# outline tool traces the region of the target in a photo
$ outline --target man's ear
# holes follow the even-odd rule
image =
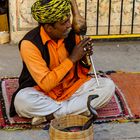
[[[53,26],[49,24],[45,24],[44,27],[46,32],[48,32],[48,33],[52,32],[53,28]]]

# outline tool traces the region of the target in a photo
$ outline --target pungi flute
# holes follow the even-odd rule
[[[87,29],[86,25],[86,21],[85,20],[80,14],[76,0],[71,0],[71,6],[72,10],[71,8],[73,16],[73,21],[74,25],[73,23],[74,31],[75,29],[76,33],[81,34],[85,34],[86,32],[86,27]],[[98,78],[96,72],[95,65],[94,67],[93,59],[91,55],[89,56],[88,54],[86,57],[88,63],[92,62],[91,63],[92,67],[97,83],[98,87],[99,85],[99,83]],[[81,37],[80,35],[81,39],[82,39],[85,37],[81,35]]]
[[[93,60],[92,55],[86,55],[87,62],[90,64],[90,62],[93,70],[93,74],[94,73],[97,84],[99,87],[99,82],[96,71],[95,66]],[[84,39],[84,36],[80,36],[81,39]]]

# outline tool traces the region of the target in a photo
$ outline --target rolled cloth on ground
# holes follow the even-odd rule
[[[70,5],[70,0],[38,0],[32,5],[31,10],[31,12],[33,17],[37,22],[42,23],[54,23],[59,21],[63,21],[67,19],[67,18],[70,14],[71,4]]]

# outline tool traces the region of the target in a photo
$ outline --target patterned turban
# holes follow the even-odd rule
[[[70,8],[71,10],[70,0],[38,0],[32,5],[31,10],[31,12],[33,17],[37,22],[42,23],[54,23],[59,21],[63,21],[67,19],[68,15],[70,15]]]

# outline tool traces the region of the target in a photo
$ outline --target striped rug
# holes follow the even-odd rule
[[[140,110],[139,106],[140,102],[140,75],[139,73],[135,73],[117,72],[112,71],[110,72],[105,72],[107,73],[100,72],[99,76],[107,77],[110,78],[115,82],[116,86],[115,94],[114,95],[108,104],[103,107],[102,109],[98,109],[97,111],[99,115],[99,117],[95,123],[117,122],[126,122],[130,121],[137,120],[139,121],[140,115]],[[0,84],[0,128],[3,129],[30,129],[34,127],[31,125],[31,119],[22,118],[17,116],[16,116],[12,118],[9,116],[9,109],[12,93],[17,89],[18,85],[18,78],[13,77],[15,78],[5,78],[1,79]],[[33,128],[43,128],[46,124],[38,126],[37,126]]]

